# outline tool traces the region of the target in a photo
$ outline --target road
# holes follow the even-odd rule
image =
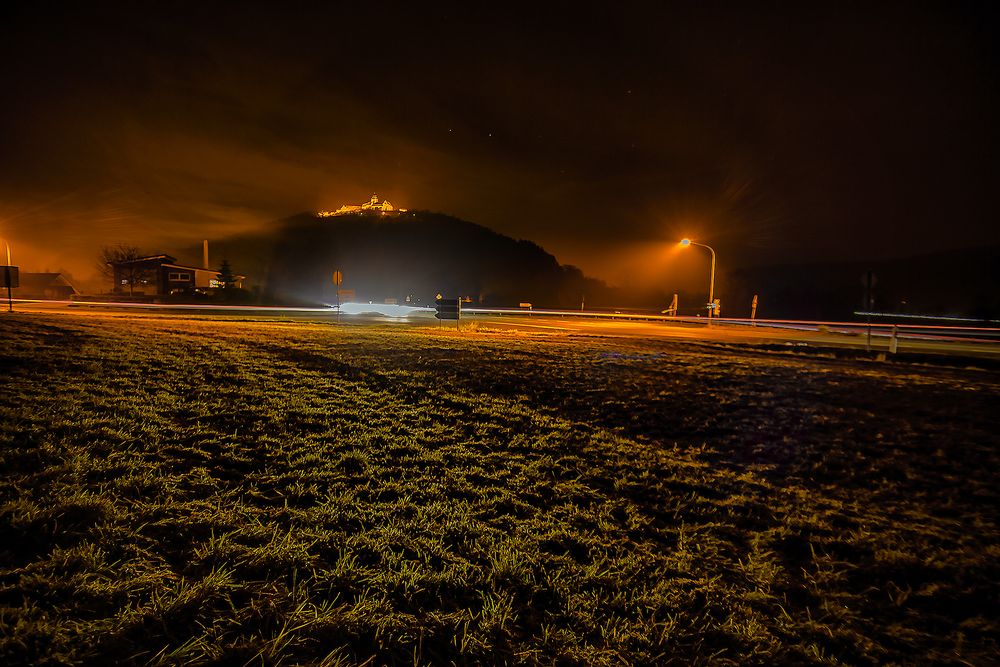
[[[465,309],[463,313],[463,327],[473,323],[481,329],[509,330],[566,335],[667,339],[723,343],[864,350],[869,346],[865,324],[838,322],[720,320],[711,323],[701,318],[672,318],[639,314],[562,311],[544,311]],[[455,322],[438,322],[433,316],[433,310],[351,303],[340,316],[331,308],[280,308],[274,307],[99,303],[42,301],[15,301],[15,311],[30,313],[101,314],[122,317],[215,317],[337,322],[343,325],[382,325],[420,327],[455,327]],[[904,324],[896,326],[897,353],[928,354],[1000,359],[1000,328],[921,326]],[[890,353],[893,324],[872,325],[871,348],[874,353]]]
[[[533,316],[526,317],[475,315],[468,318],[484,327],[491,328],[560,332],[578,335],[619,336],[646,338],[661,338],[739,344],[827,347],[865,350],[868,346],[866,334],[860,325],[851,329],[816,323],[812,328],[793,328],[785,324],[752,326],[748,323],[733,321],[708,325],[704,322],[649,321],[588,319],[575,316]],[[968,339],[922,333],[897,335],[896,353],[946,354],[1000,359],[1000,339],[989,340],[984,338]],[[889,353],[891,329],[877,326],[871,339],[871,349],[877,353]]]

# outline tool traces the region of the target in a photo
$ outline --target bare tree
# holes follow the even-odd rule
[[[143,257],[137,246],[121,245],[101,247],[98,265],[101,274],[112,281],[114,291],[120,286],[115,284],[115,280],[124,280],[128,284],[129,296],[133,296],[134,286],[137,282],[149,280],[153,273],[149,266],[136,261]]]

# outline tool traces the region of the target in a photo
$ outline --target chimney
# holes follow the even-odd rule
[[[203,268],[210,271],[209,258],[208,241],[207,239],[203,241]]]

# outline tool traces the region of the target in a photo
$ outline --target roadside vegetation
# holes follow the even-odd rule
[[[477,665],[991,664],[997,661],[1000,543],[998,539],[998,378],[988,371],[812,357],[746,348],[605,338],[199,318],[9,315],[0,320],[0,472],[0,663],[5,665],[152,664]]]

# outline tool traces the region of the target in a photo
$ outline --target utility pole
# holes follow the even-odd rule
[[[709,249],[711,254],[711,273],[710,284],[709,305],[710,303],[709,318],[711,319],[716,309],[716,305],[714,297],[714,287],[716,263],[716,255],[715,250],[706,245],[705,247]]]
[[[709,322],[710,326],[712,317],[716,307],[714,295],[714,290],[716,263],[716,254],[713,248],[705,244],[695,242],[686,238],[681,240],[680,246],[685,247],[693,245],[703,247],[709,250],[711,254],[711,269],[710,282],[709,301],[707,305]]]
[[[12,289],[14,281],[18,279],[17,269],[11,266],[11,253],[9,243],[5,242],[6,248],[7,262],[4,268],[4,283],[7,289],[9,312],[13,312],[12,303]]]

